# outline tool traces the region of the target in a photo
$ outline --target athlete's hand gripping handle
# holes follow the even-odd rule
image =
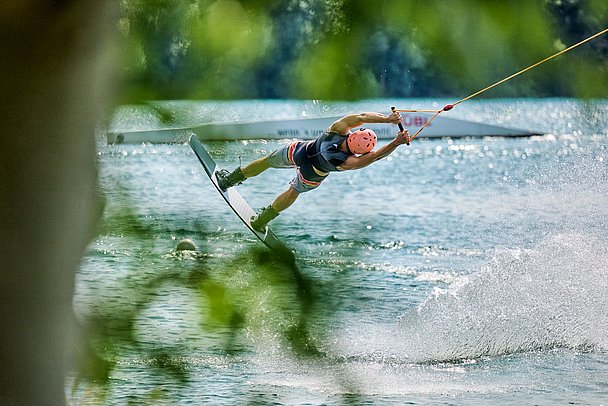
[[[399,122],[398,125],[400,131],[403,132],[404,130],[404,128],[401,122]],[[391,110],[394,114],[396,111],[396,107],[393,106],[392,108],[391,106]],[[410,144],[409,142],[405,143],[409,146]]]

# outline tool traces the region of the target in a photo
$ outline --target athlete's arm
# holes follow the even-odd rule
[[[360,169],[391,154],[398,146],[409,143],[410,139],[409,130],[405,130],[398,133],[396,137],[390,142],[377,150],[358,156],[353,155],[347,158],[343,164],[337,167],[340,170],[353,170]]]
[[[348,133],[350,129],[360,126],[367,123],[389,123],[398,124],[402,118],[399,112],[394,112],[389,115],[385,115],[380,113],[368,112],[348,115],[336,121],[330,126],[329,130],[343,135]]]

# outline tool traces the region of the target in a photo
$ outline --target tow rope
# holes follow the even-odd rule
[[[396,109],[395,107],[391,107],[392,112],[404,112],[411,113],[418,112],[435,113],[414,135],[410,137],[410,141],[416,138],[420,133],[425,128],[442,112],[452,110],[455,106],[472,98],[505,82],[514,78],[519,75],[540,65],[569,51],[608,32],[608,28],[603,30],[583,40],[560,51],[542,60],[519,71],[501,80],[478,91],[454,103],[445,105],[442,109],[437,110],[419,109]],[[402,124],[399,123],[400,132],[404,130]]]

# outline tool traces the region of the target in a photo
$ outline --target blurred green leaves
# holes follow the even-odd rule
[[[272,25],[265,13],[257,10],[248,11],[237,1],[230,1],[216,2],[209,6],[205,13],[201,15],[200,19],[196,20],[192,28],[193,34],[193,40],[192,45],[194,49],[206,55],[211,62],[217,58],[226,59],[228,63],[249,65],[253,64],[265,54],[272,38]]]
[[[99,404],[110,402],[115,377],[135,363],[139,374],[146,374],[174,387],[173,395],[191,384],[191,366],[202,356],[228,356],[255,351],[258,340],[279,350],[309,359],[324,355],[316,344],[324,338],[334,306],[328,306],[331,298],[323,298],[321,287],[301,272],[291,251],[275,253],[259,247],[230,251],[229,255],[218,258],[206,253],[209,247],[202,246],[200,251],[175,251],[159,253],[154,241],[159,232],[155,219],[138,214],[124,186],[116,186],[117,190],[105,190],[113,199],[108,201],[99,231],[99,240],[120,236],[121,245],[129,245],[128,251],[117,253],[105,250],[88,254],[108,264],[108,277],[86,284],[92,293],[77,312],[82,338],[70,397]],[[154,387],[152,378],[144,398],[134,393],[130,395],[133,400],[145,402],[163,394],[161,387]],[[171,313],[181,315],[182,319],[165,323],[158,311],[168,307]],[[205,229],[194,232],[198,241],[214,240]],[[164,325],[179,331],[164,331]],[[113,262],[118,261],[121,265],[114,270]],[[97,272],[104,272],[103,267],[96,265]]]
[[[123,0],[121,4],[122,66],[126,94],[130,101],[165,99],[301,98],[312,99],[341,99],[387,97],[464,97],[556,52],[556,44],[570,45],[608,26],[608,13],[602,1],[588,0],[549,0],[533,2],[488,2],[477,0],[464,0],[459,2],[403,0],[376,2],[360,0],[276,0],[267,2],[228,0]],[[522,97],[561,96],[606,97],[606,91],[598,86],[587,86],[585,79],[592,75],[604,82],[608,72],[608,39],[604,36],[585,47],[492,90],[483,97],[517,96]]]

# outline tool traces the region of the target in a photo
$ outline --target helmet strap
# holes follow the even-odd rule
[[[348,152],[348,153],[353,154],[354,154],[351,150],[349,146],[349,142],[348,137],[344,142],[345,145]]]

